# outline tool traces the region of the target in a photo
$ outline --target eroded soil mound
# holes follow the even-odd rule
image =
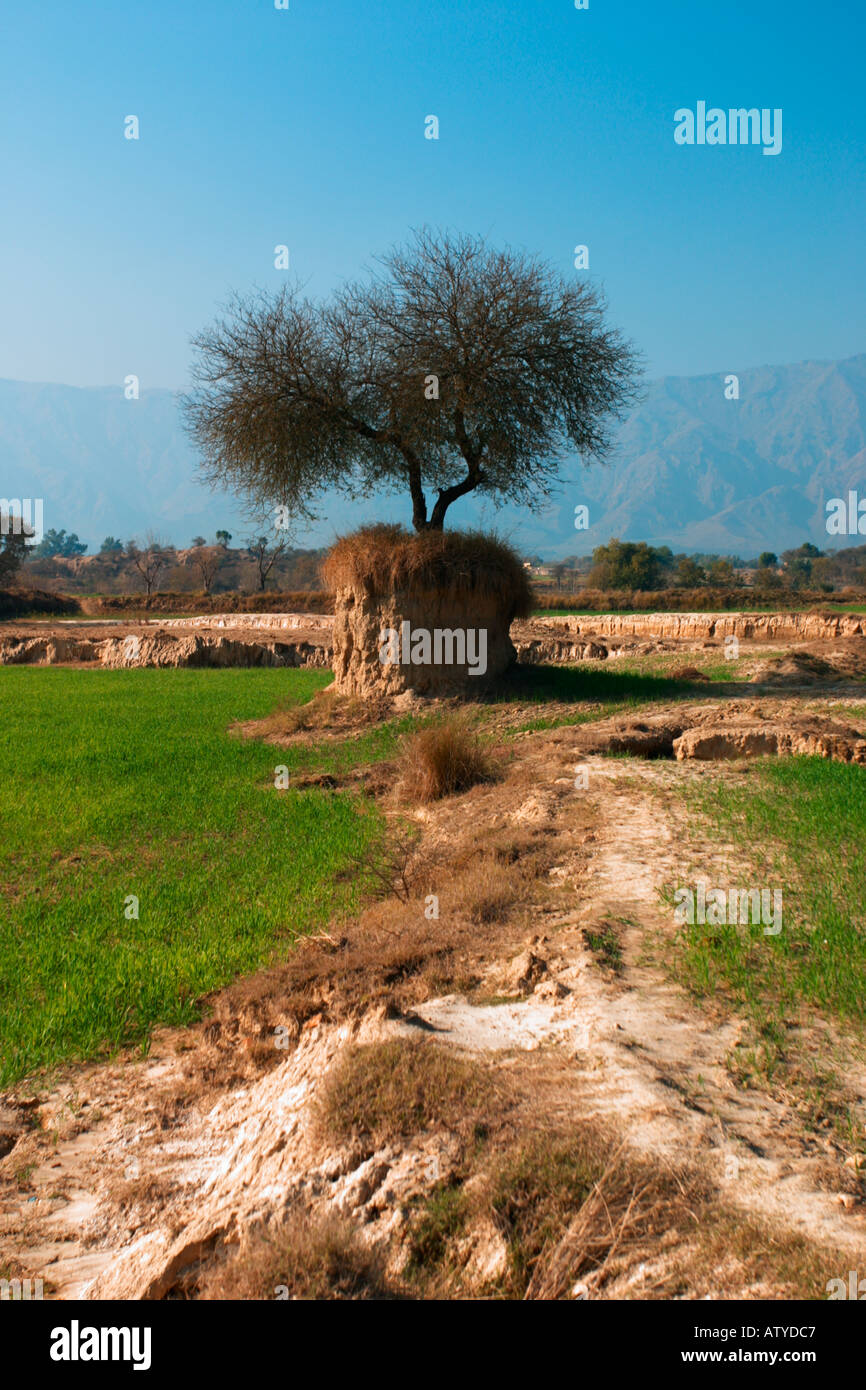
[[[587,616],[566,616],[532,621],[561,625],[573,634],[621,637],[661,638],[676,641],[703,641],[734,636],[743,640],[770,643],[781,641],[827,641],[850,637],[862,637],[866,632],[866,615],[807,613],[708,613],[663,612],[648,614],[595,614]]]
[[[866,763],[866,733],[862,727],[817,714],[804,714],[796,704],[733,700],[723,705],[691,706],[637,719],[618,718],[597,723],[577,735],[579,746],[587,753],[614,755],[628,754],[649,759],[669,758],[711,761],[774,755],[812,755],[850,763]]]

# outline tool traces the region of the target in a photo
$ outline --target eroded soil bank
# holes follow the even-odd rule
[[[35,623],[22,620],[0,624],[0,664],[94,664],[106,667],[173,666],[331,666],[333,616],[304,613],[224,614],[168,618],[131,623],[123,619],[69,620]],[[587,617],[541,617],[512,623],[510,638],[520,664],[567,663],[670,652],[683,654],[718,651],[720,660],[729,658],[733,638],[742,652],[758,654],[770,646],[797,646],[821,652],[862,653],[865,617],[851,614],[662,613],[591,615]]]

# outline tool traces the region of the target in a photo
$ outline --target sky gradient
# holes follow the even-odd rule
[[[278,286],[286,277],[273,266],[275,245],[289,245],[292,276],[321,296],[421,223],[464,230],[540,253],[571,277],[575,244],[590,246],[590,276],[606,289],[612,319],[643,351],[649,376],[732,371],[754,365],[847,356],[863,350],[866,115],[861,97],[865,12],[848,4],[737,0],[723,5],[594,0],[581,12],[568,0],[418,3],[293,0],[284,12],[268,0],[144,0],[134,3],[7,3],[0,46],[0,377],[118,387],[133,372],[143,388],[187,385],[191,335],[210,321],[231,290]],[[698,103],[783,109],[783,150],[767,158],[758,147],[681,147],[674,143],[674,111]],[[140,140],[124,139],[124,117],[140,119]],[[424,119],[439,117],[440,140],[424,139]]]

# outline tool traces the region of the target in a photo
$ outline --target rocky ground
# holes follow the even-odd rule
[[[797,1089],[743,1087],[728,1063],[745,1027],[730,1007],[695,1004],[664,965],[673,926],[660,894],[687,858],[703,864],[735,848],[704,844],[675,793],[687,779],[724,778],[743,756],[800,752],[864,762],[862,636],[843,627],[764,625],[741,636],[754,658],[753,682],[601,722],[515,734],[515,706],[486,714],[504,740],[500,777],[431,807],[393,805],[387,775],[373,788],[398,835],[390,893],[359,917],[300,947],[290,961],[214,996],[200,1026],[158,1033],[148,1056],[127,1055],[17,1087],[0,1108],[0,1267],[44,1279],[49,1296],[62,1298],[277,1297],[290,1247],[310,1265],[330,1261],[326,1292],[309,1292],[309,1269],[292,1296],[333,1296],[333,1263],[352,1274],[346,1297],[747,1298],[823,1297],[827,1281],[866,1264],[863,1149],[814,1116]],[[106,639],[103,626],[38,633],[7,624],[6,641],[57,643],[52,659],[87,660],[75,644],[92,643],[102,665],[119,664],[105,644],[210,642],[280,648],[265,621],[143,626]],[[678,629],[614,631],[622,618],[579,620],[564,635],[551,619],[516,632],[517,642],[592,641],[610,658],[635,642],[686,656],[730,635],[706,616],[663,615]],[[859,1042],[817,1026],[803,1045],[833,1047],[837,1081],[861,1137],[866,1133],[866,1074]],[[588,1173],[582,1201],[554,1202],[561,1165]],[[326,622],[306,620],[290,637],[326,651]],[[408,818],[419,836],[408,850],[398,834]],[[395,1079],[409,1076],[414,1093],[394,1097]]]

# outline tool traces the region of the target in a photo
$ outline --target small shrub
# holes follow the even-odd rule
[[[406,799],[427,803],[463,792],[475,785],[492,779],[494,775],[493,762],[465,715],[455,715],[414,732],[404,740],[401,758],[402,788]]]
[[[366,848],[363,854],[352,857],[347,873],[368,884],[374,900],[383,901],[393,896],[403,903],[408,903],[426,881],[430,870],[429,856],[420,853],[417,830],[410,828],[393,831],[386,838]]]

